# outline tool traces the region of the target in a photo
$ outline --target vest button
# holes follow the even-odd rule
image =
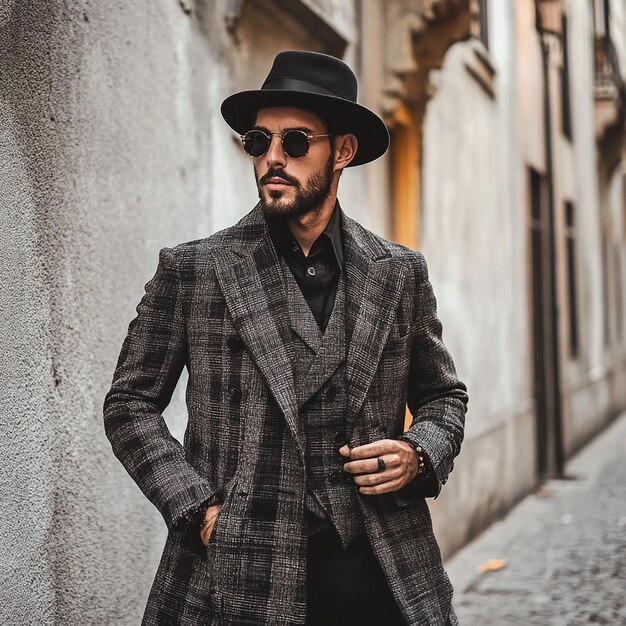
[[[239,388],[235,387],[231,387],[229,390],[229,396],[231,401],[233,402],[237,402],[241,400],[242,394],[241,390]]]
[[[238,352],[242,350],[244,346],[242,341],[238,335],[231,335],[227,340],[227,344],[229,348],[232,352]]]
[[[340,481],[341,477],[341,473],[338,471],[331,471],[328,476],[328,480],[330,484],[335,485]]]
[[[327,388],[326,393],[326,399],[328,402],[332,402],[336,399],[338,390],[337,389],[336,385],[332,384]]]
[[[337,431],[335,435],[335,442],[337,446],[342,447],[347,443],[345,437],[344,433],[340,432],[342,431]]]

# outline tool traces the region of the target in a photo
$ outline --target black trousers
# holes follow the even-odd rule
[[[308,544],[307,567],[307,626],[400,626],[404,623],[379,564],[371,549],[367,537],[363,536],[353,542],[346,550],[342,550],[339,538],[333,527],[321,531],[310,538]]]

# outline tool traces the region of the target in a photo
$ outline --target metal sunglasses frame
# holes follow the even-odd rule
[[[319,137],[331,137],[335,135],[331,134],[309,134],[302,130],[296,129],[290,129],[280,133],[275,132],[271,133],[258,129],[253,129],[240,136],[244,152],[253,158],[259,158],[265,155],[271,146],[272,137],[275,135],[281,137],[281,146],[284,153],[290,158],[298,159],[304,157],[308,154],[310,147],[311,139]],[[308,142],[307,150],[302,156],[291,156],[285,151],[284,144],[284,136],[289,133],[298,133],[305,136]],[[245,140],[248,135],[253,132],[263,134],[268,140],[268,145],[266,150],[258,156],[250,155],[245,148]]]

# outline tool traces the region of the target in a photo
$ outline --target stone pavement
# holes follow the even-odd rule
[[[573,626],[593,624],[626,626],[626,413],[567,464],[566,474],[570,479],[549,481],[536,493],[526,498],[501,521],[495,524],[446,563],[446,567],[455,589],[454,604],[461,626]],[[493,561],[493,567],[504,566],[482,574],[476,569],[492,559],[504,562]]]

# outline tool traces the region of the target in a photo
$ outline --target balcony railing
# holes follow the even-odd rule
[[[620,100],[622,105],[626,105],[626,91],[620,72],[618,56],[614,45],[611,39],[605,35],[595,36],[595,94],[597,99],[607,99]]]
[[[607,35],[595,35],[595,88],[596,136],[600,149],[600,160],[606,165],[607,171],[611,171],[621,159],[626,133],[626,88],[621,75],[618,56],[613,43]]]

